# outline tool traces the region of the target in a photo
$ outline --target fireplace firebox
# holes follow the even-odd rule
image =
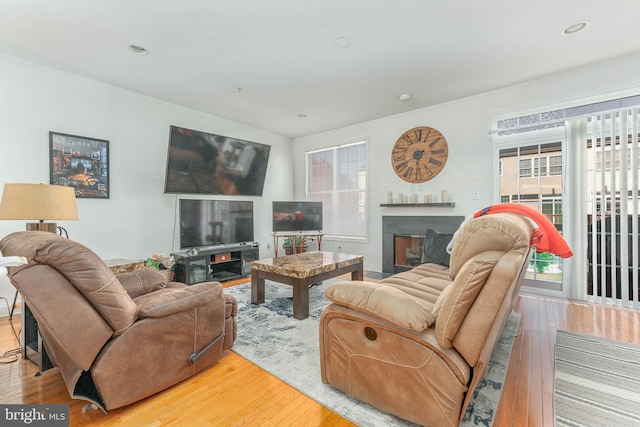
[[[394,270],[403,269],[408,270],[420,264],[422,257],[425,235],[414,235],[394,234]]]
[[[421,263],[425,232],[429,228],[446,233],[453,233],[464,220],[464,216],[383,216],[382,226],[383,236],[382,260],[384,273],[393,274],[408,270]]]

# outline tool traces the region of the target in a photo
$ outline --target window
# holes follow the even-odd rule
[[[555,225],[561,230],[562,224],[562,197],[554,194],[548,195],[542,195],[541,206],[541,210],[544,215]]]
[[[525,159],[520,159],[519,163],[520,165],[520,177],[531,177],[532,175],[532,170],[531,161],[530,157]]]
[[[562,175],[562,156],[550,156],[549,159],[549,174],[552,175]]]
[[[562,174],[562,156],[542,156],[536,155],[536,157],[524,158],[519,161],[520,169],[520,177],[526,178],[527,177],[533,177],[558,175]],[[500,176],[503,176],[501,172]]]
[[[306,153],[307,189],[307,200],[323,202],[323,223],[324,233],[329,236],[356,238],[362,239],[366,238],[367,223],[366,194],[367,171],[366,152],[366,140],[351,144],[338,146]]]
[[[545,157],[537,157],[533,159],[534,161],[534,176],[546,176],[547,174],[547,158]]]
[[[611,159],[613,155],[615,167],[615,171],[620,171],[621,161],[621,155],[622,157],[621,149],[617,146],[620,144],[616,144],[612,149],[610,146],[605,147],[607,151],[604,152],[605,160],[605,164],[604,171],[611,171],[612,165],[612,161]],[[630,169],[632,166],[632,154],[631,149],[626,149],[627,169]],[[602,152],[598,151],[595,155],[596,155],[596,166],[598,170],[602,169]]]

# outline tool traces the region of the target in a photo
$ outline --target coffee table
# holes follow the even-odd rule
[[[316,284],[324,280],[336,277],[351,272],[351,280],[363,280],[363,256],[349,254],[318,251],[258,260],[251,262],[251,303],[256,304],[262,304],[265,300],[265,279],[268,279],[293,286],[293,317],[299,320],[309,318],[309,285]]]

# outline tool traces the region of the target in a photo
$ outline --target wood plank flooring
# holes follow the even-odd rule
[[[226,353],[217,365],[170,389],[137,403],[105,414],[98,410],[83,412],[84,402],[71,399],[57,369],[51,369],[36,378],[37,368],[32,362],[19,359],[16,363],[0,363],[0,403],[69,403],[72,426],[264,426],[350,426],[354,425],[231,351]],[[518,299],[515,310],[523,315],[520,333],[516,339],[505,385],[494,426],[553,426],[553,351],[557,329],[565,329],[640,344],[640,311],[522,294]],[[0,318],[0,355],[17,346],[7,318]],[[21,326],[18,315],[13,319],[17,329]]]

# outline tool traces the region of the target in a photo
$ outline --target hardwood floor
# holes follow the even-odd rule
[[[227,352],[217,365],[170,389],[132,405],[105,414],[98,410],[83,412],[84,402],[71,399],[57,369],[51,369],[36,377],[37,368],[32,362],[20,359],[13,363],[0,363],[0,403],[70,403],[71,426],[140,426],[181,425],[252,426],[350,426],[354,425],[231,351]],[[553,353],[557,329],[565,329],[640,344],[640,311],[521,294],[514,309],[523,316],[519,335],[515,341],[512,357],[494,426],[553,426]],[[18,346],[6,318],[0,318],[0,354]],[[19,315],[13,322],[19,328]]]
[[[640,311],[636,310],[589,303],[579,302],[528,295],[520,295],[514,310],[522,314],[521,332],[515,341],[512,355],[500,403],[494,423],[494,427],[521,426],[553,426],[553,366],[554,346],[558,328],[636,344],[640,344]]]

